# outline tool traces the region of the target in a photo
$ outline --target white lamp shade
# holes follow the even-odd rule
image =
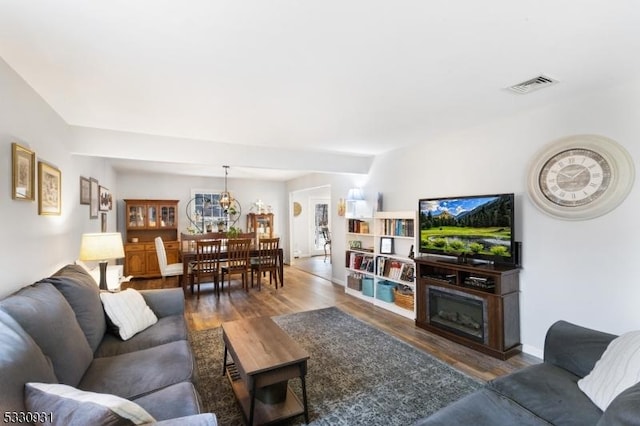
[[[352,201],[361,201],[365,199],[363,194],[361,188],[352,188],[348,190],[347,200]]]
[[[110,259],[124,258],[124,251],[121,233],[88,233],[82,235],[79,259],[85,261],[102,261]]]

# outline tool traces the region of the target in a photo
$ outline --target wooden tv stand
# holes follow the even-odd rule
[[[471,265],[433,256],[416,257],[416,325],[429,331],[494,357],[504,360],[520,352],[522,348],[520,341],[519,285],[519,268],[511,266],[502,266],[490,264],[481,264]],[[429,296],[436,291],[449,292],[464,298],[466,294],[471,299],[482,302],[486,314],[485,332],[482,339],[464,335],[431,320],[434,313],[430,313]]]

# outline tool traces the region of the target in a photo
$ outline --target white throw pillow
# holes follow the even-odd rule
[[[610,343],[600,359],[596,363],[592,371],[586,376],[578,381],[578,386],[591,400],[597,406],[604,412],[614,398],[627,389],[640,381],[640,331],[633,331],[619,336]]]
[[[127,289],[123,291],[114,293],[106,292],[101,292],[100,295],[105,311],[110,320],[118,329],[118,333],[123,340],[127,340],[139,332],[154,324],[158,321],[156,316],[146,303],[142,295],[137,291],[133,289]]]
[[[156,421],[146,410],[135,403],[115,395],[90,392],[80,390],[67,385],[60,384],[29,383],[25,384],[25,402],[27,409],[37,417],[38,423],[49,423],[53,425],[120,424],[148,424]]]

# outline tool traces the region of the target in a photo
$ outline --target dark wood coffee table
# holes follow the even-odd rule
[[[305,379],[309,354],[267,316],[222,323],[222,327],[225,349],[222,375],[227,374],[237,399],[242,407],[244,416],[249,425],[271,423],[304,414],[306,423],[309,422]],[[288,380],[298,377],[301,379],[303,403],[288,385]],[[227,363],[228,353],[234,362]]]

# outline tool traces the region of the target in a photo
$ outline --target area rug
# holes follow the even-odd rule
[[[275,317],[272,319],[309,353],[307,384],[310,425],[410,425],[417,420],[430,414],[482,386],[480,382],[469,377],[427,354],[335,308],[318,310]],[[202,398],[205,411],[215,413],[221,426],[244,424],[242,415],[226,376],[222,376],[223,346],[220,327],[191,333],[191,340],[195,355],[198,375],[196,386]],[[305,424],[303,415],[284,423],[290,425]],[[289,381],[297,395],[301,395],[300,380]]]

